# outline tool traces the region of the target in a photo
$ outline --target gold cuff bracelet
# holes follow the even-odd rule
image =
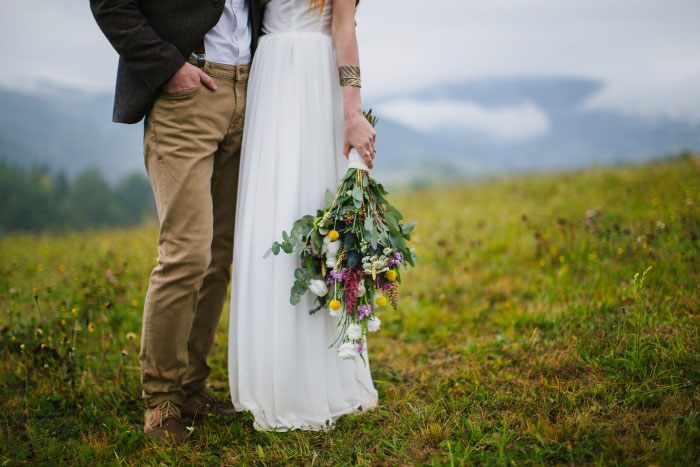
[[[361,87],[360,70],[359,66],[339,66],[339,74],[340,86],[348,86]]]

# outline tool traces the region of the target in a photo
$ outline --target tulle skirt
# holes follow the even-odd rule
[[[257,49],[250,76],[237,203],[229,339],[229,378],[233,404],[237,410],[248,410],[255,416],[255,429],[284,431],[290,429],[325,430],[341,415],[377,406],[377,395],[370,375],[369,359],[341,360],[332,345],[338,334],[337,321],[325,309],[309,314],[315,304],[309,291],[296,307],[289,304],[290,290],[299,261],[295,255],[263,256],[274,240],[281,240],[282,230],[289,232],[295,220],[324,207],[324,193],[327,188],[334,192],[348,164],[342,153],[343,125],[342,91],[338,85],[337,61],[331,37],[321,33],[290,32],[263,36]]]

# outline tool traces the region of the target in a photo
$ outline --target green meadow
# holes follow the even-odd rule
[[[49,234],[12,234],[0,240],[0,465],[133,465],[550,465],[697,465],[700,455],[700,158],[688,156],[644,166],[595,169],[559,174],[514,177],[466,185],[408,190],[390,195],[407,220],[419,221],[411,240],[420,258],[416,268],[404,273],[399,310],[381,310],[382,329],[369,337],[370,362],[381,405],[370,413],[343,417],[330,432],[257,433],[248,413],[230,420],[214,417],[195,425],[187,443],[178,447],[157,444],[143,436],[138,360],[142,308],[149,272],[155,263],[157,228],[152,222],[136,228]],[[213,392],[228,399],[226,356],[228,320],[225,311],[211,358]]]

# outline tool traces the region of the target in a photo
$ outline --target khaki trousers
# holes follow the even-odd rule
[[[231,278],[237,186],[249,66],[234,66],[205,62],[204,71],[214,79],[218,89],[214,92],[201,83],[192,89],[173,93],[161,93],[146,118],[144,125],[144,152],[146,168],[155,198],[160,226],[158,245],[158,264],[152,271],[144,308],[140,361],[144,400],[149,409],[168,399],[181,406],[187,397],[203,388],[210,371],[207,358],[211,349]]]

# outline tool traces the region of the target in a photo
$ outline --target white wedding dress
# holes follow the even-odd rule
[[[248,87],[246,116],[237,203],[229,337],[229,380],[235,409],[253,412],[256,429],[284,431],[292,429],[323,430],[333,425],[336,419],[344,414],[376,407],[377,393],[373,385],[366,353],[367,367],[360,359],[342,360],[331,346],[338,334],[337,321],[325,309],[309,314],[315,304],[309,291],[297,307],[290,304],[290,290],[299,261],[296,254],[262,257],[274,240],[281,240],[282,230],[289,232],[295,220],[324,206],[324,192],[328,188],[334,191],[345,172],[347,161],[342,154],[344,120],[341,88],[338,82],[337,61],[331,35],[332,2],[328,0],[322,14],[311,8],[309,0],[270,0],[265,11],[263,30],[266,34],[260,40],[252,66]]]

